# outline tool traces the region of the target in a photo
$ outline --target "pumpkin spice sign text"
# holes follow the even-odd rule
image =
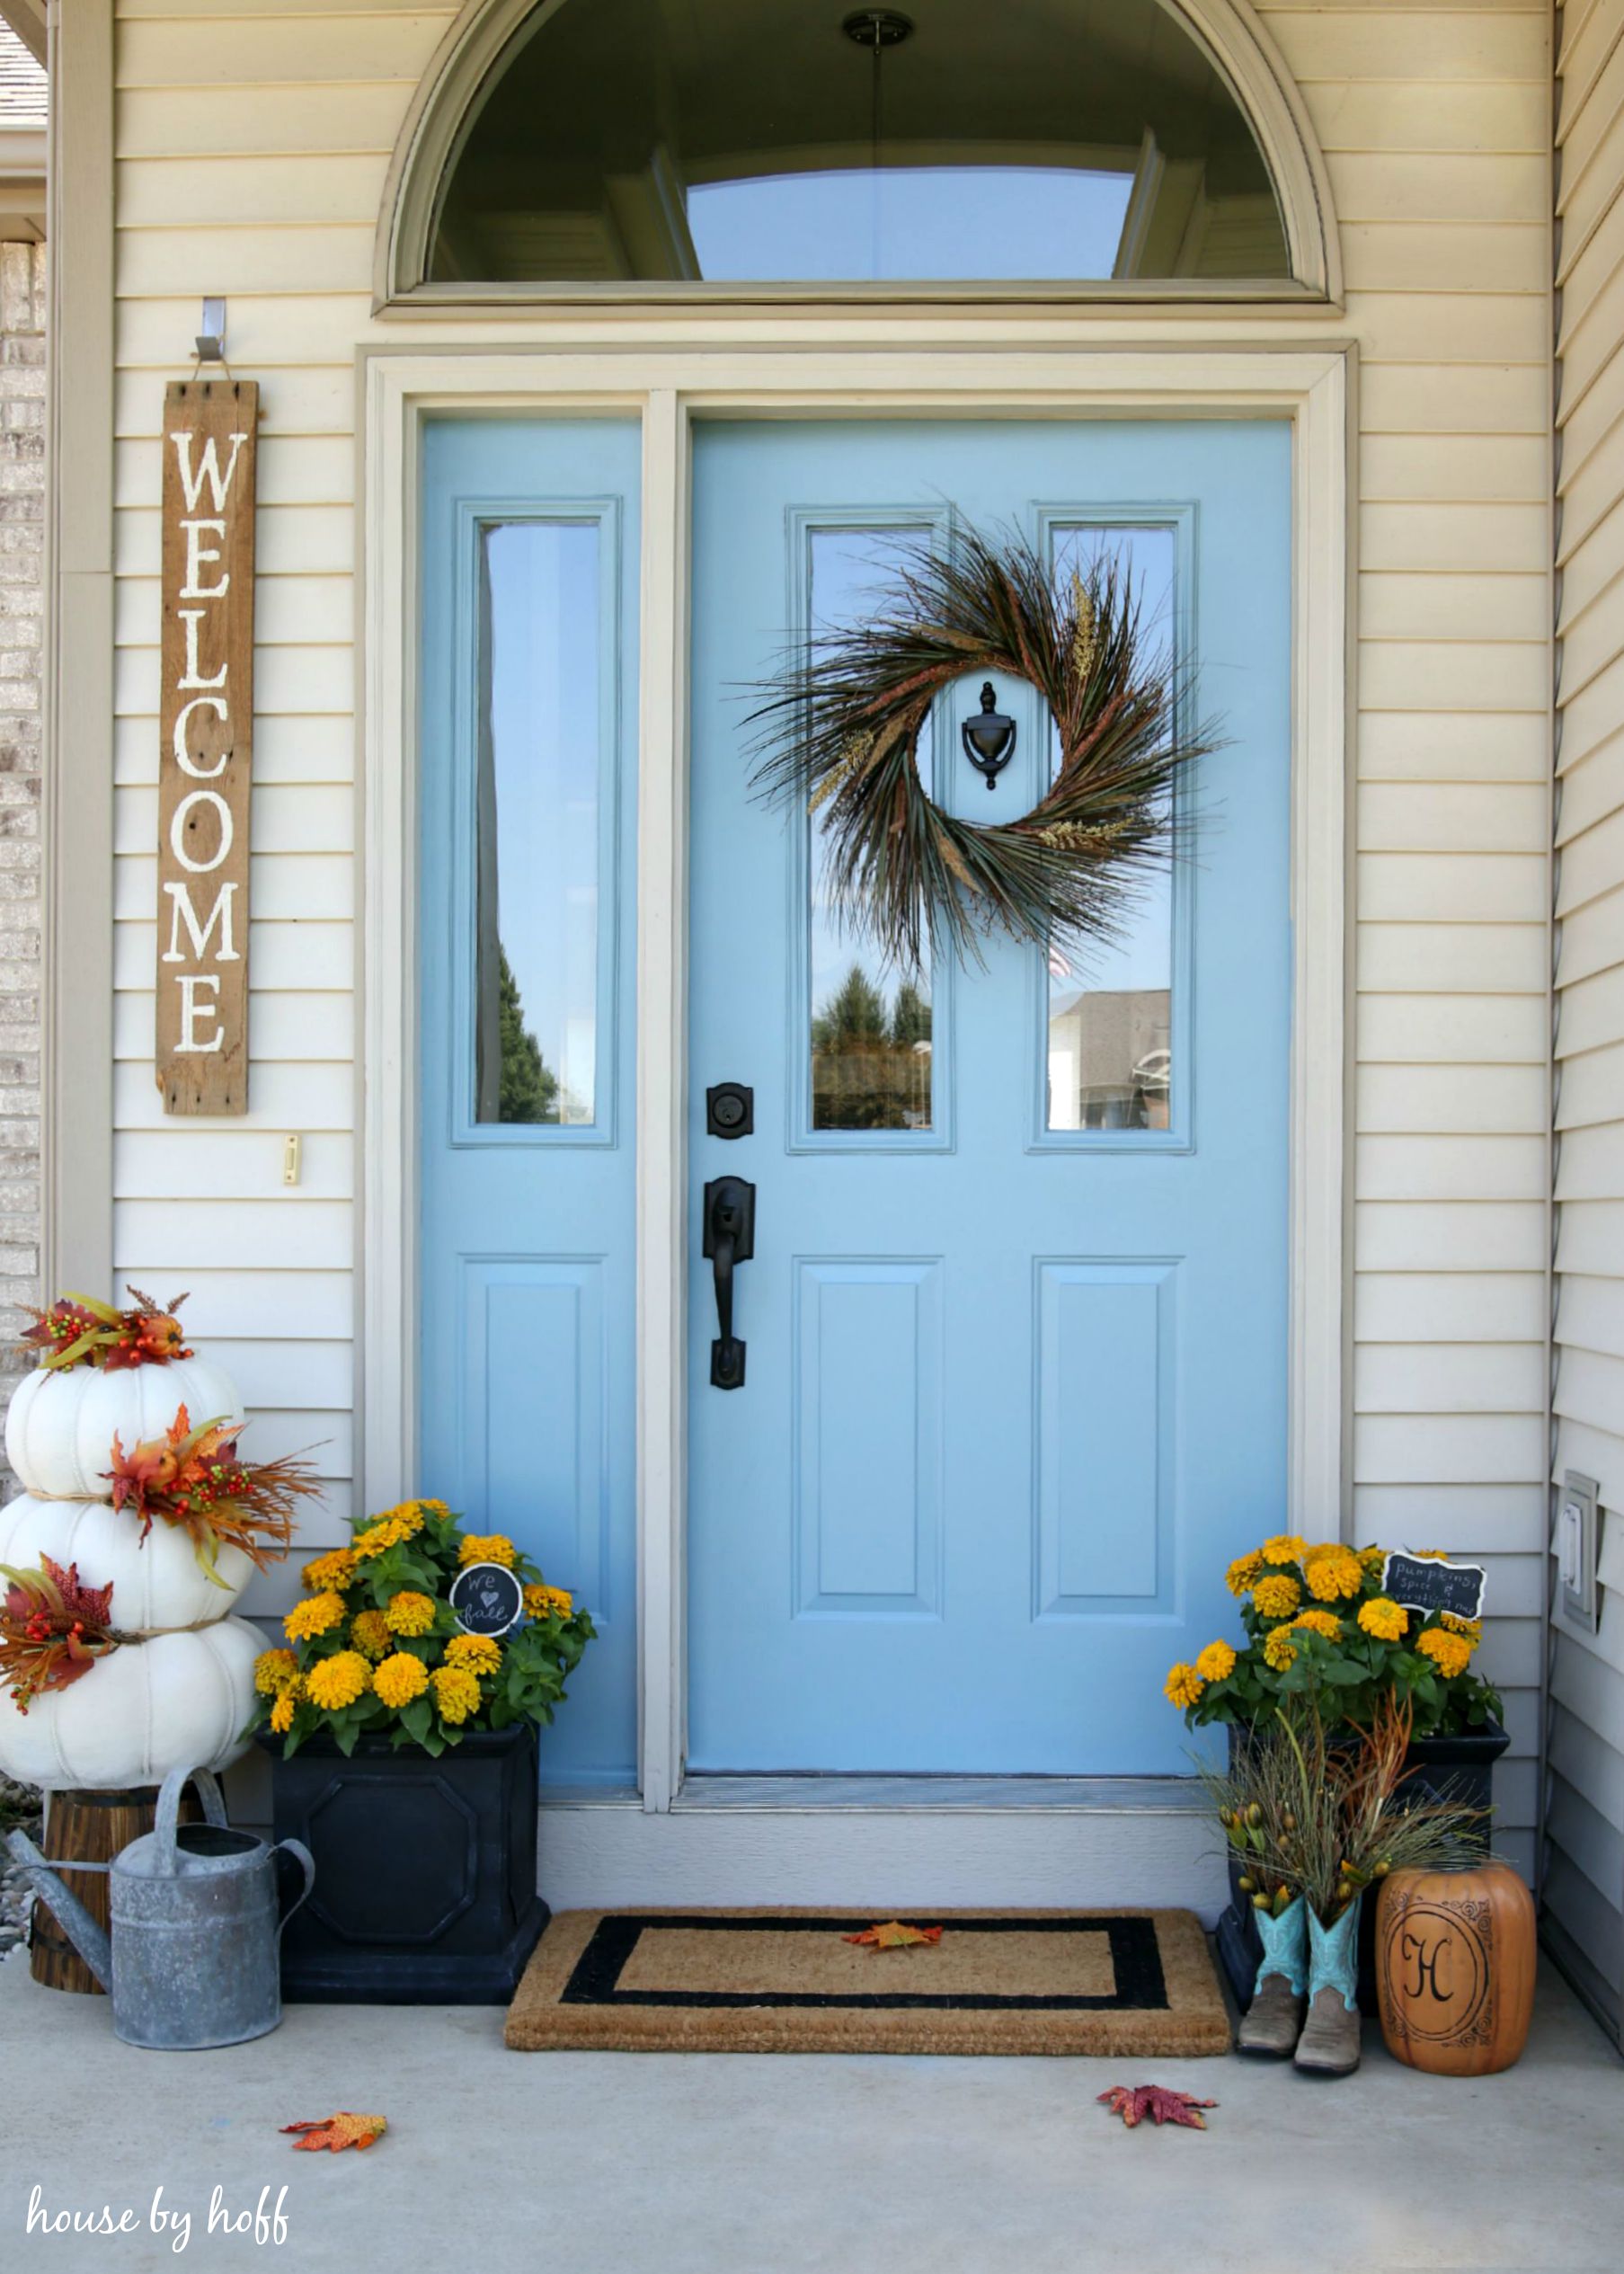
[[[165,391],[162,501],[162,602],[155,1077],[169,1114],[245,1113],[248,1084],[249,826],[252,765],[255,478],[258,386],[228,379],[172,383]]]

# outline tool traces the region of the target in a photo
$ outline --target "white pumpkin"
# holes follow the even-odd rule
[[[15,1780],[50,1789],[125,1789],[159,1783],[173,1767],[204,1766],[220,1772],[248,1749],[242,1733],[256,1710],[253,1662],[265,1644],[258,1630],[243,1620],[229,1618],[195,1631],[161,1635],[115,1649],[68,1687],[35,1697],[23,1715],[6,1687],[0,1687],[0,1770]]]
[[[222,1546],[216,1566],[221,1585],[212,1584],[198,1561],[191,1536],[156,1518],[143,1542],[140,1518],[99,1501],[38,1500],[25,1494],[0,1510],[0,1563],[28,1571],[38,1568],[42,1553],[64,1568],[76,1562],[82,1584],[99,1587],[112,1583],[112,1624],[122,1630],[143,1633],[211,1622],[228,1615],[253,1574],[253,1562],[238,1547]]]
[[[40,1368],[20,1381],[6,1415],[5,1444],[8,1462],[26,1491],[72,1499],[107,1498],[113,1436],[118,1434],[126,1451],[168,1430],[182,1403],[194,1427],[217,1419],[241,1421],[246,1417],[235,1385],[224,1370],[199,1357],[110,1372],[86,1364],[56,1372]]]

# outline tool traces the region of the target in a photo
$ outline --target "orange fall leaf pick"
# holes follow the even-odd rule
[[[877,1950],[935,1945],[939,1942],[943,1931],[940,1925],[922,1928],[894,1921],[873,1924],[865,1930],[842,1938],[848,1944],[863,1946]]]
[[[303,2151],[330,2151],[336,2154],[351,2147],[361,2152],[372,2146],[388,2127],[383,2115],[338,2112],[323,2120],[293,2124],[280,2128],[284,2133],[303,2135],[294,2142],[296,2149]]]

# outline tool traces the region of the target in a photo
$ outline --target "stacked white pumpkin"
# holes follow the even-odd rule
[[[7,1459],[25,1491],[0,1511],[0,1565],[34,1571],[44,1555],[64,1568],[75,1564],[83,1586],[113,1588],[111,1618],[116,1630],[140,1639],[123,1643],[68,1686],[34,1696],[23,1714],[7,1687],[0,1687],[0,1772],[49,1790],[119,1790],[158,1783],[175,1767],[226,1768],[246,1750],[242,1735],[254,1712],[253,1659],[264,1644],[258,1630],[230,1613],[253,1573],[251,1559],[235,1546],[222,1545],[211,1581],[184,1530],[156,1519],[143,1541],[141,1518],[110,1504],[114,1435],[127,1451],[167,1433],[183,1404],[192,1423],[245,1417],[235,1386],[223,1369],[195,1356],[108,1371],[92,1364],[34,1371],[18,1384],[4,1425]]]

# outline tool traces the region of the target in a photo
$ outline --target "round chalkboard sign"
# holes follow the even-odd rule
[[[449,1602],[461,1629],[466,1633],[494,1638],[507,1633],[523,1615],[523,1587],[516,1575],[505,1566],[492,1561],[468,1565],[457,1573],[449,1588]]]

